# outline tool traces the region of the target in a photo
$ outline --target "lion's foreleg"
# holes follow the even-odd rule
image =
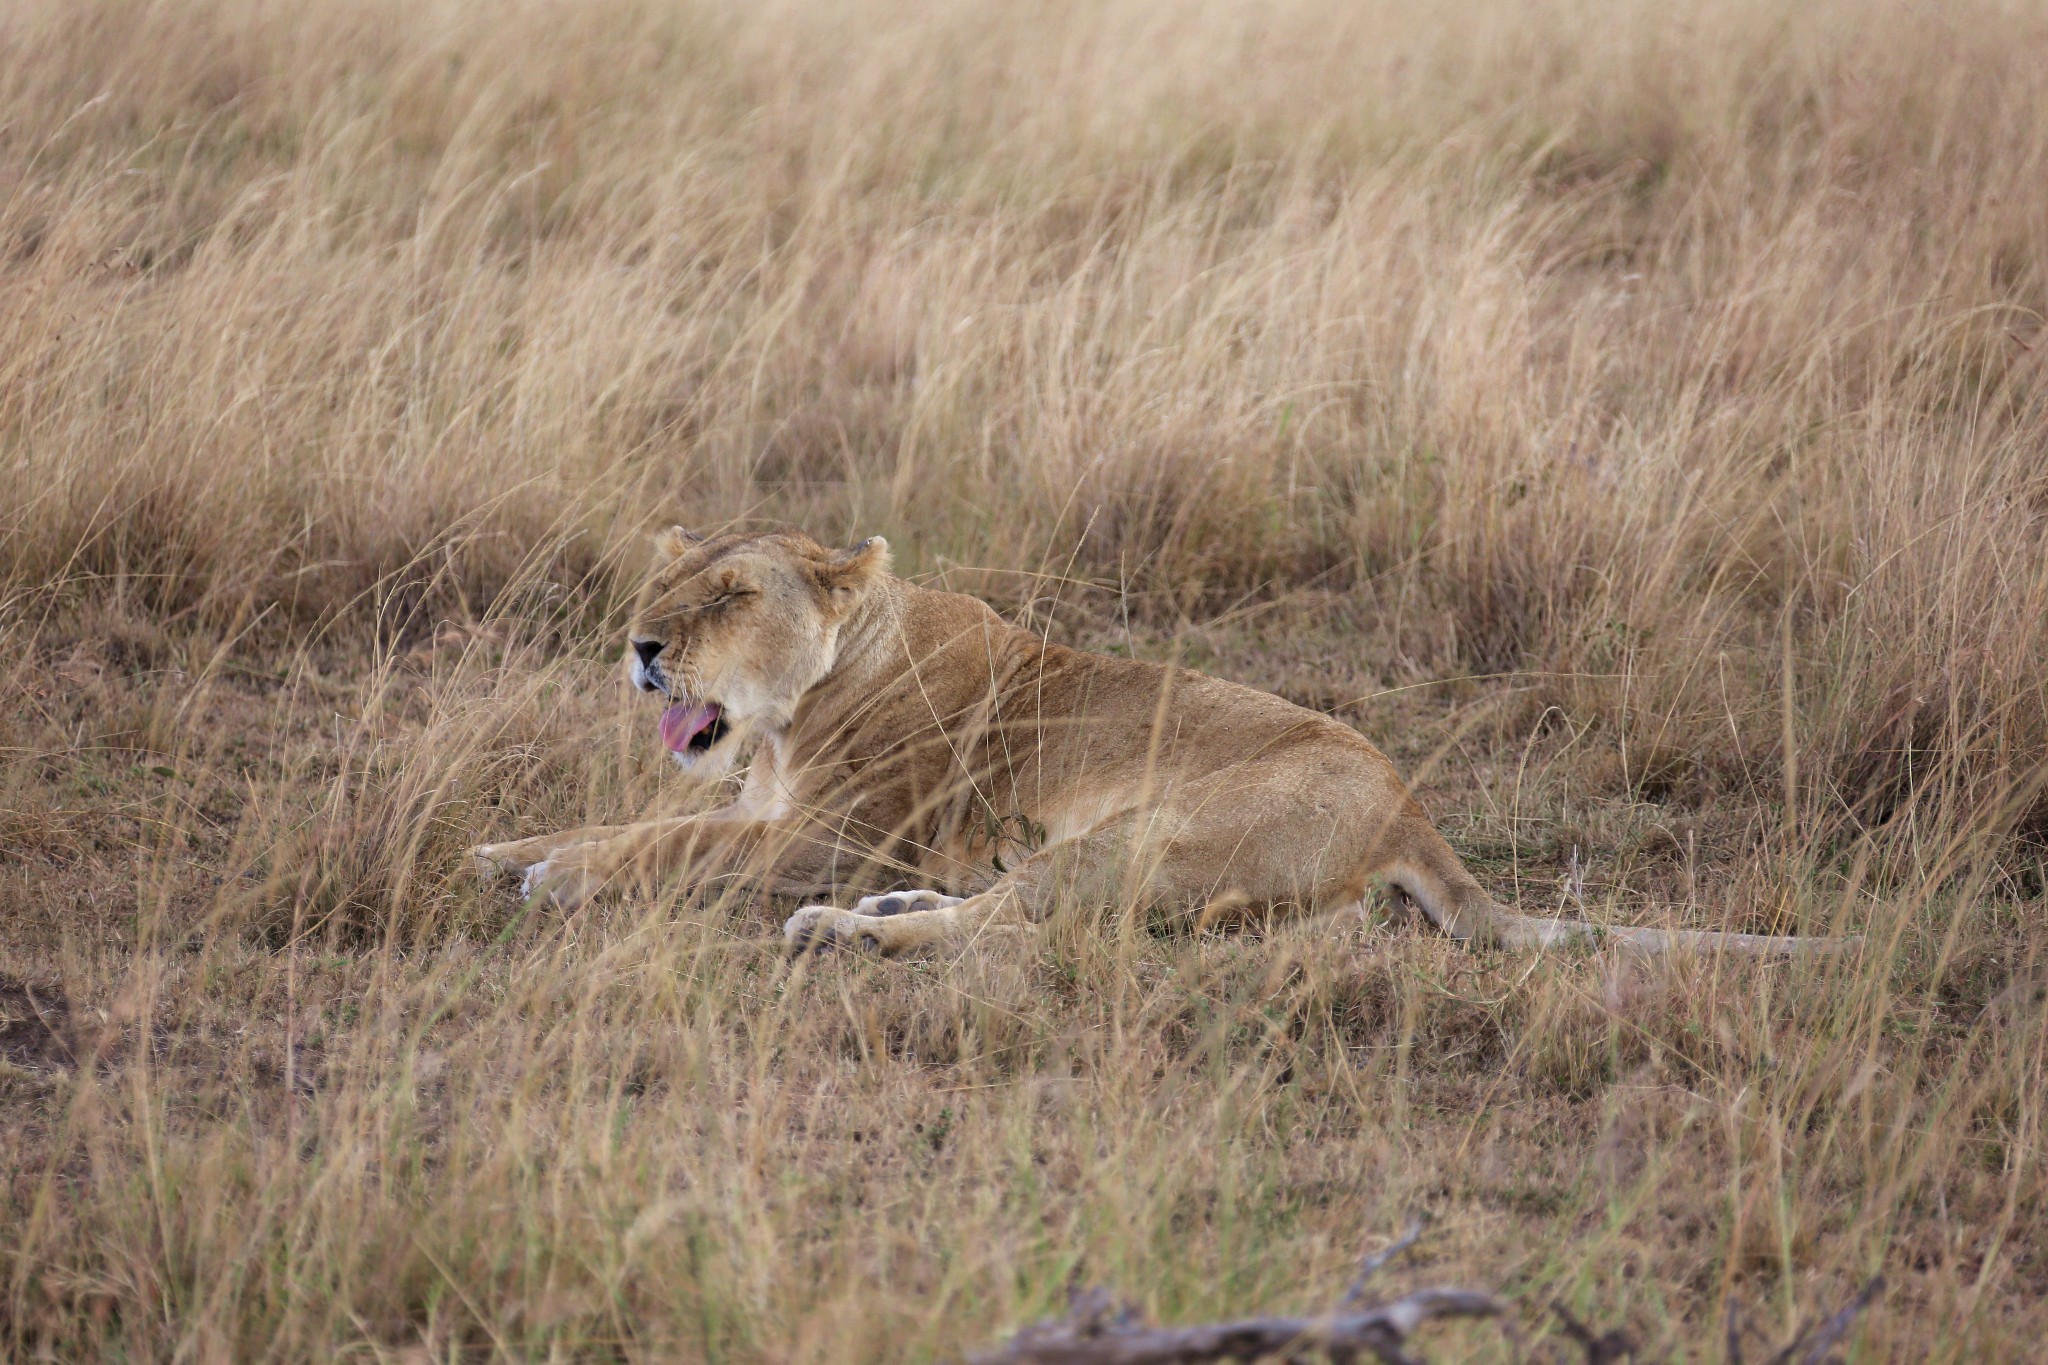
[[[525,894],[544,890],[557,905],[577,906],[608,884],[699,886],[734,880],[774,895],[826,895],[888,864],[855,835],[812,821],[770,821],[715,813],[629,827],[609,840],[574,847],[527,872]]]
[[[518,840],[474,846],[470,852],[486,872],[502,874],[522,874],[534,864],[545,861],[556,852],[581,845],[601,842],[615,837],[629,829],[630,825],[599,825],[572,829]]]
[[[606,885],[626,882],[701,884],[732,878],[756,880],[781,893],[806,894],[828,889],[839,852],[836,841],[812,827],[713,814],[627,826],[609,838],[563,849],[527,870],[524,893],[542,892],[564,909],[580,905]]]

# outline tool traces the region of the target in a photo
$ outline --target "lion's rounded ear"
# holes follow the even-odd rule
[[[654,544],[657,554],[667,558],[681,557],[690,547],[704,542],[705,537],[676,524],[654,535]]]
[[[869,538],[847,549],[830,553],[816,569],[817,579],[835,605],[843,609],[859,599],[873,583],[887,574],[890,562],[889,546],[886,540],[878,536]]]

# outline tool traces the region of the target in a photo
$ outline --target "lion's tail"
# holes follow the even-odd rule
[[[1852,938],[1823,938],[1605,925],[1582,921],[1527,916],[1509,910],[1490,897],[1436,831],[1418,821],[1417,837],[1386,869],[1387,880],[1417,904],[1432,923],[1448,935],[1466,944],[1522,949],[1585,944],[1616,944],[1643,952],[1658,953],[1682,950],[1723,951],[1761,955],[1794,955],[1835,950],[1858,941]]]

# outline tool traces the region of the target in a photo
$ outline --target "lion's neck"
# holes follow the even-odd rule
[[[929,704],[943,700],[933,694],[952,678],[953,670],[925,668],[942,655],[966,649],[979,655],[976,666],[957,671],[960,679],[975,679],[985,686],[990,674],[988,658],[1014,630],[978,598],[923,588],[890,576],[870,589],[840,629],[832,667],[808,693],[798,711],[797,730],[843,734],[849,713],[867,713],[915,674],[919,693]]]
[[[905,608],[904,592],[908,585],[887,577],[865,593],[839,631],[833,664],[820,686],[838,685],[850,680],[864,680],[894,653],[893,643],[902,636],[902,620]]]

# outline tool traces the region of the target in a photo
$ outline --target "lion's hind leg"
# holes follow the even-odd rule
[[[968,938],[999,926],[997,922],[1017,918],[1015,889],[1000,885],[980,895],[960,899],[927,889],[865,897],[849,910],[827,905],[804,906],[785,922],[783,934],[790,951],[825,951],[842,947],[893,957]]]
[[[1127,877],[1124,856],[1132,821],[1120,814],[1082,835],[1035,852],[985,891],[963,899],[928,890],[865,897],[852,911],[824,905],[804,906],[785,923],[784,936],[792,951],[849,947],[891,956],[991,934],[1006,935],[1044,920],[1053,908],[1058,893],[1078,901],[1114,900]]]

